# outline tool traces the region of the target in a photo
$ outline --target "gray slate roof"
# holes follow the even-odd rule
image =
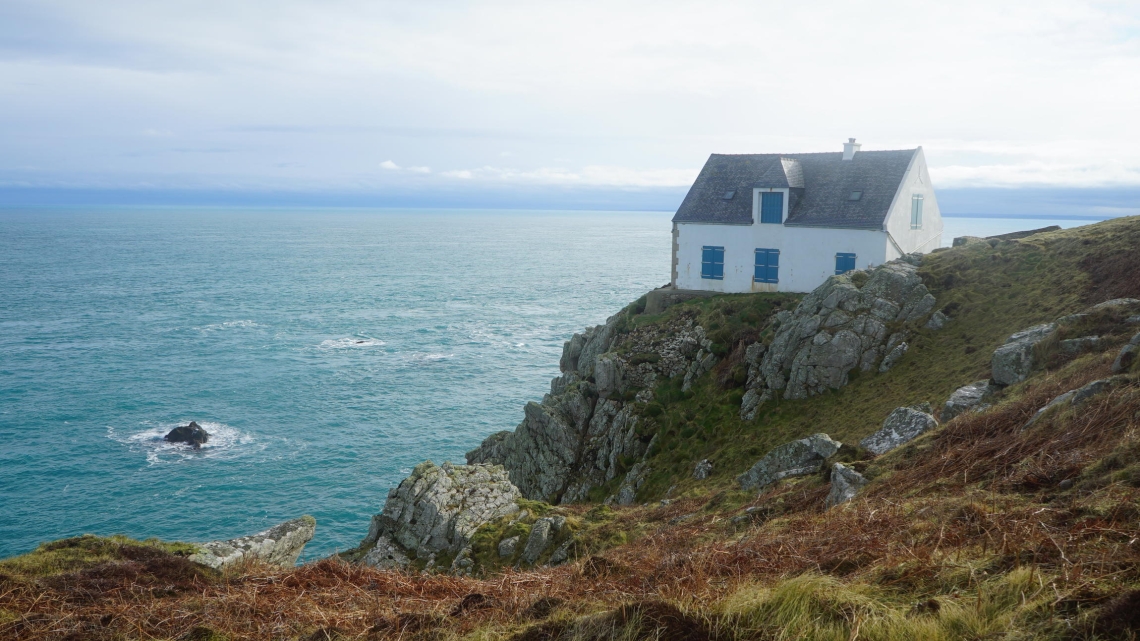
[[[784,225],[866,229],[881,229],[894,196],[917,149],[856,152],[852,160],[844,161],[841,153],[711,155],[673,218],[673,222],[748,224],[753,222],[752,189],[756,187],[792,188],[789,215]],[[848,200],[853,191],[863,192],[859,201]],[[730,191],[736,192],[732,199],[724,201],[723,196]]]

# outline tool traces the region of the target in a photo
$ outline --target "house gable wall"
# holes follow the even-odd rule
[[[940,246],[943,229],[943,223],[940,211],[924,158],[923,150],[919,146],[895,196],[884,223],[887,230],[905,253],[918,252],[927,253]],[[912,197],[916,194],[923,194],[922,228],[911,230],[911,217]],[[899,253],[892,244],[888,249],[888,260],[899,257]]]

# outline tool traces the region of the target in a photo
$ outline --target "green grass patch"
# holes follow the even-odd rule
[[[140,541],[120,535],[105,537],[85,535],[41,544],[34,552],[0,561],[0,574],[28,579],[43,577],[72,572],[104,563],[124,560],[124,547],[156,549],[176,556],[184,557],[194,554],[199,549],[195,544],[176,542],[165,542],[155,539]]]

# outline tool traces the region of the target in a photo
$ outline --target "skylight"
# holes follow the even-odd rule
[[[860,200],[863,193],[862,191],[853,191],[849,196],[848,201],[856,201]]]
[[[731,191],[726,191],[723,196],[723,200],[730,200],[734,197],[735,193],[735,190],[729,190]]]

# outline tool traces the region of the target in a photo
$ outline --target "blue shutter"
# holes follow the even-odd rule
[[[856,254],[852,253],[836,253],[836,267],[835,274],[839,275],[846,273],[855,269],[856,258]]]
[[[723,271],[724,247],[704,246],[702,249],[702,268],[701,277],[705,279],[714,279],[719,280],[723,279]]]
[[[754,281],[765,283],[778,283],[779,254],[779,250],[759,248],[755,250],[755,262]]]
[[[783,192],[765,192],[761,194],[761,223],[767,223],[782,224],[783,196]]]

